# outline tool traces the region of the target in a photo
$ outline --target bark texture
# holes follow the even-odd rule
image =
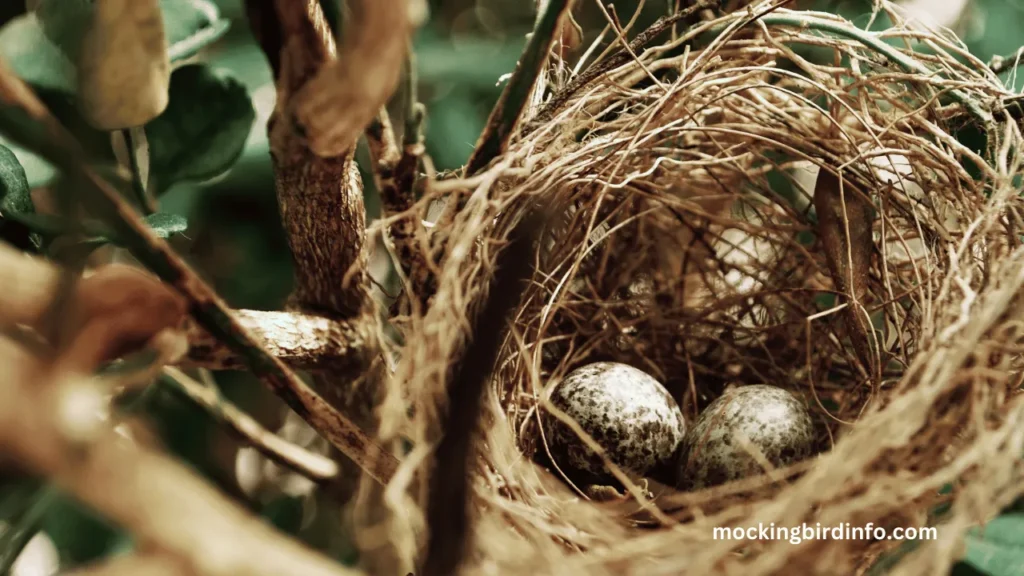
[[[370,362],[367,343],[372,341],[373,336],[366,323],[332,319],[323,316],[279,311],[237,310],[234,314],[238,320],[263,346],[265,350],[296,369],[316,371],[335,371],[342,372],[361,368]],[[190,352],[187,360],[190,365],[216,370],[243,370],[245,366],[243,359],[197,326],[191,326],[189,332]]]

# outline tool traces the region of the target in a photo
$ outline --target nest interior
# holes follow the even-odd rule
[[[1021,493],[1024,406],[1019,395],[1023,266],[1019,124],[1003,105],[1010,92],[952,35],[912,27],[886,2],[877,3],[896,25],[884,33],[869,33],[834,15],[784,10],[762,3],[696,26],[619,64],[570,92],[550,68],[535,107],[504,155],[478,176],[433,182],[418,211],[440,198],[462,197],[466,208],[444,225],[447,241],[438,263],[438,288],[428,312],[408,319],[408,338],[381,413],[383,436],[412,438],[416,447],[388,492],[387,544],[411,564],[423,539],[422,491],[412,486],[412,471],[425,464],[443,402],[447,369],[466,342],[467,319],[479,301],[503,240],[527,207],[542,202],[556,212],[536,249],[536,269],[514,318],[488,393],[473,486],[475,523],[471,565],[482,574],[770,574],[784,569],[826,574],[861,573],[901,542],[861,540],[758,541],[713,539],[713,526],[800,525],[940,526],[938,539],[907,548],[899,566],[906,573],[938,574],[955,560],[964,528],[992,516]],[[765,383],[789,389],[808,405],[820,430],[821,454],[789,470],[692,494],[663,490],[652,502],[639,481],[629,483],[626,501],[595,503],[535,461],[544,448],[539,415],[547,390],[571,369],[603,359],[640,367],[666,385],[690,421],[728,386]],[[972,148],[962,143],[968,130],[984,143]]]

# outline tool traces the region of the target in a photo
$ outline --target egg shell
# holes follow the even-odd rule
[[[783,467],[807,458],[813,453],[815,438],[813,422],[804,404],[792,394],[780,388],[766,385],[749,385],[730,390],[709,405],[700,415],[687,434],[679,454],[677,486],[686,489],[700,489],[763,473],[764,469],[757,459],[746,449],[742,437],[754,447],[775,467]]]
[[[685,434],[685,422],[680,408],[661,384],[651,376],[636,368],[620,363],[600,362],[577,368],[553,389],[550,402],[580,425],[605,451],[605,456],[619,466],[640,475],[645,475],[658,468],[670,467]],[[545,413],[545,437],[552,456],[559,466],[601,477],[609,475],[602,458],[588,447],[569,427],[551,414]]]

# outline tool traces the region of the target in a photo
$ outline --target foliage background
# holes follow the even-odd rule
[[[275,100],[267,63],[251,38],[240,0],[215,0],[219,21],[230,25],[221,38],[205,48],[198,59],[232,77],[245,89],[241,100],[220,101],[222,93],[207,97],[191,89],[172,96],[172,106],[180,106],[182,117],[211,122],[211,110],[221,110],[211,132],[192,135],[217,152],[217,131],[229,131],[245,145],[230,171],[204,182],[186,181],[170,186],[160,198],[160,211],[187,217],[189,228],[172,242],[235,308],[280,309],[292,286],[290,256],[279,223],[264,125]],[[498,77],[512,70],[534,19],[532,0],[431,0],[429,22],[419,30],[415,41],[420,98],[427,107],[427,152],[438,170],[456,170],[466,159],[499,92]],[[239,445],[202,411],[161,386],[147,397],[144,408],[161,440],[171,450],[219,486],[281,528],[348,563],[355,559],[333,504],[327,496],[271,490],[252,497],[240,487],[236,472]],[[36,539],[14,572],[24,575],[51,573],[54,551],[63,569],[132,548],[124,534],[34,480],[6,470],[0,490],[0,516],[12,527],[0,535],[0,560],[21,549],[37,529],[42,529],[55,548],[47,549],[45,540]],[[1024,0],[969,0],[953,27],[971,51],[984,61],[996,54],[1010,54],[1024,43]],[[967,535],[967,555],[953,574],[1024,575],[1024,506],[1015,506],[983,530]],[[54,77],[40,38],[10,33],[23,9],[22,2],[0,2],[0,21],[8,25],[0,35],[0,54],[10,60],[19,59],[45,81]],[[226,396],[271,426],[281,424],[280,403],[246,373],[220,373],[215,379]],[[870,22],[870,0],[802,2],[803,7],[836,12],[862,26]],[[630,16],[641,5],[638,30],[664,13],[674,0],[616,0],[617,13]],[[54,172],[38,159],[16,150],[33,187],[50,184]],[[581,0],[577,18],[591,40],[603,24],[592,0]],[[366,187],[367,210],[372,217],[380,210],[374,189]],[[387,262],[378,262],[373,271],[377,279],[389,286]],[[931,0],[935,14],[956,0]],[[61,0],[61,9],[72,13],[80,0]],[[358,156],[365,173],[368,157],[362,147]],[[1020,83],[1010,71],[1006,81],[1019,90]],[[28,561],[31,553],[42,554],[34,564]],[[885,19],[875,21],[871,28],[885,27]],[[227,127],[223,119],[235,117],[238,122]],[[245,114],[250,99],[254,114]]]

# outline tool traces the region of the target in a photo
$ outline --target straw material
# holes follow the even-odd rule
[[[1024,406],[1020,396],[1024,260],[1019,126],[1000,108],[1009,91],[950,34],[909,28],[887,2],[879,3],[897,25],[883,34],[869,34],[836,16],[754,5],[671,38],[580,88],[544,123],[525,122],[507,153],[476,177],[435,180],[417,210],[422,217],[436,199],[468,198],[464,212],[434,227],[446,241],[443,254],[427,254],[438,267],[438,290],[426,315],[407,318],[405,345],[381,415],[384,437],[409,437],[418,447],[435,443],[447,370],[466,343],[467,316],[476,310],[502,240],[527,207],[542,200],[558,212],[537,249],[537,267],[500,356],[485,410],[475,485],[475,535],[468,573],[507,574],[850,574],[862,572],[901,542],[857,540],[759,541],[713,539],[713,527],[770,525],[939,526],[939,538],[906,550],[899,574],[938,574],[957,558],[964,527],[992,517],[1021,492]],[[728,386],[765,383],[786,388],[807,402],[820,432],[821,455],[787,470],[693,494],[635,484],[624,501],[600,504],[534,462],[545,452],[538,412],[550,387],[574,367],[600,360],[626,361],[664,382],[690,420]],[[412,485],[413,471],[427,463],[427,448],[415,449],[388,490],[388,543],[409,562],[423,542],[423,486]],[[838,215],[866,206],[868,251],[830,249],[812,197],[821,169],[842,183]],[[855,300],[831,270],[856,267],[858,258],[866,263]],[[980,129],[988,136],[984,152],[974,153],[956,140],[957,131]],[[554,72],[546,76],[548,94],[559,94]],[[811,63],[807,51],[826,55],[827,65]]]

